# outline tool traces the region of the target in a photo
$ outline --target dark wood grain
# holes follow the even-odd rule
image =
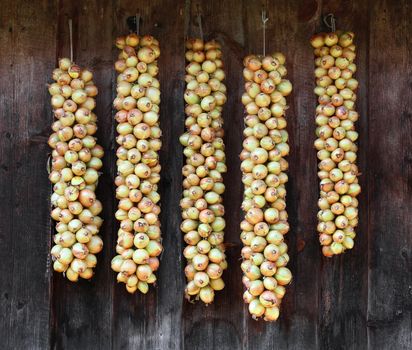
[[[0,246],[0,349],[390,349],[412,349],[412,251],[412,158],[411,147],[412,101],[411,97],[412,79],[410,1],[310,0],[220,0],[134,1],[130,0],[38,1],[1,1],[0,22]],[[290,267],[294,277],[282,304],[280,320],[271,324],[252,320],[242,299],[239,228],[242,188],[238,154],[242,148],[243,108],[240,99],[243,90],[242,59],[246,53],[262,53],[261,8],[267,8],[267,51],[282,51],[287,57],[288,76],[294,87],[287,114],[291,148],[287,203],[291,230],[288,235]],[[160,40],[161,125],[163,133],[161,196],[163,248],[157,286],[144,295],[127,293],[123,284],[118,284],[109,263],[114,253],[118,224],[114,217],[117,202],[114,196],[115,156],[115,128],[112,107],[115,90],[115,73],[112,65],[118,52],[113,44],[116,37],[128,33],[126,18],[141,14],[141,34],[150,33]],[[180,214],[182,151],[178,138],[184,129],[184,39],[200,33],[195,18],[198,6],[201,12],[205,40],[215,38],[222,42],[228,97],[224,110],[227,166],[225,202],[227,227],[225,234],[229,267],[223,275],[227,287],[216,295],[215,302],[207,307],[200,302],[193,305],[184,299],[185,278]],[[74,57],[77,64],[92,69],[99,92],[96,110],[99,120],[98,139],[105,149],[104,166],[97,193],[103,204],[104,225],[101,231],[105,244],[92,280],[73,284],[50,270],[49,252],[52,232],[49,217],[50,186],[45,167],[49,150],[46,143],[52,119],[46,84],[59,57],[69,55],[68,18],[73,18]],[[359,164],[361,172],[360,220],[354,250],[328,260],[322,256],[316,233],[318,187],[316,154],[313,148],[315,104],[312,50],[309,43],[310,34],[324,29],[321,18],[330,11],[336,15],[338,28],[355,31],[356,36],[359,89],[358,96]]]
[[[369,255],[368,259],[369,275],[368,321],[368,341],[370,348],[399,349],[410,349],[412,345],[411,321],[412,317],[412,211],[411,201],[412,195],[412,140],[411,136],[412,118],[412,100],[411,96],[412,76],[411,41],[412,26],[410,15],[412,9],[411,2],[406,0],[394,2],[377,1],[373,3],[370,16],[369,77],[369,156],[370,161],[369,202]]]
[[[247,348],[260,348],[268,344],[272,347],[299,349],[306,347],[315,348],[317,343],[318,285],[318,270],[313,267],[320,264],[319,247],[315,238],[316,202],[317,191],[316,184],[316,157],[311,146],[313,142],[314,128],[312,116],[314,112],[314,102],[310,95],[312,88],[311,77],[313,73],[312,53],[307,41],[314,30],[320,14],[316,1],[304,1],[274,2],[268,1],[266,5],[268,19],[266,50],[270,52],[280,51],[286,55],[287,78],[293,83],[293,94],[287,98],[290,107],[287,112],[289,139],[291,150],[288,159],[290,166],[288,173],[289,179],[287,186],[287,208],[291,229],[286,238],[289,246],[290,262],[288,266],[291,270],[294,277],[291,285],[287,286],[286,295],[281,307],[281,316],[277,323],[268,325],[262,322],[254,326],[259,329],[259,335],[254,337],[254,332],[250,332]],[[249,36],[248,44],[250,52],[263,53],[261,7],[249,3],[244,15],[249,14],[247,31]],[[249,327],[254,325],[249,317]]]
[[[356,58],[357,71],[355,77],[360,82],[357,94],[356,109],[360,116],[359,120],[356,124],[356,128],[360,135],[359,140],[358,165],[361,172],[360,181],[362,192],[358,198],[359,202],[360,223],[356,230],[355,246],[351,251],[347,251],[344,255],[330,259],[322,256],[320,270],[320,284],[318,321],[321,334],[319,341],[322,348],[349,349],[367,348],[366,308],[368,295],[368,270],[367,266],[368,250],[367,232],[368,228],[368,180],[371,173],[368,162],[368,151],[368,117],[368,54],[369,36],[368,5],[366,1],[335,1],[329,0],[323,2],[322,14],[335,13],[337,29],[353,31],[356,35],[355,40],[357,57]],[[327,30],[323,23],[318,23],[317,30]],[[342,337],[346,342],[341,342]]]
[[[130,348],[177,349],[181,347],[182,340],[180,336],[181,328],[184,281],[181,251],[182,247],[180,228],[179,203],[181,192],[181,170],[183,158],[178,138],[184,127],[183,101],[182,99],[184,67],[184,1],[167,2],[154,0],[149,7],[146,1],[132,1],[122,0],[117,5],[115,36],[128,33],[125,21],[127,17],[140,13],[141,17],[140,34],[152,34],[159,40],[161,52],[159,60],[159,77],[161,89],[160,122],[163,135],[162,139],[163,145],[160,156],[162,168],[159,190],[161,197],[161,208],[162,236],[164,248],[157,277],[160,282],[145,295],[138,293],[129,296],[123,285],[117,286],[115,291],[114,310],[117,316],[114,321],[114,348]]]
[[[0,258],[4,263],[0,265],[0,313],[3,315],[10,315],[12,311],[12,304],[13,300],[11,270],[13,267],[14,259],[12,254],[13,238],[13,210],[12,206],[13,200],[13,186],[12,188],[14,170],[12,159],[12,153],[14,140],[16,131],[13,127],[14,93],[14,52],[11,50],[6,50],[0,57],[0,72],[1,76],[9,80],[9,84],[0,84],[0,103],[2,107],[0,109],[0,218]],[[15,19],[15,6],[10,4],[4,6],[0,14],[0,29],[2,34],[0,37],[0,48],[8,48],[12,47],[14,43]],[[0,330],[5,346],[9,348],[10,339],[14,334],[10,328],[10,324],[9,317],[0,317]]]
[[[210,1],[204,2],[190,1],[190,12],[191,24],[186,34],[189,37],[199,37],[199,29],[196,16],[199,8],[201,15],[203,32],[205,40],[217,39],[223,47],[223,60],[226,77],[225,83],[227,87],[228,100],[223,108],[223,114],[225,130],[224,138],[228,168],[225,178],[226,189],[223,197],[226,225],[225,238],[228,248],[226,252],[228,264],[228,268],[224,273],[225,288],[221,291],[215,293],[215,300],[213,304],[206,306],[201,302],[193,304],[185,301],[184,310],[184,345],[188,348],[209,349],[218,347],[222,349],[241,348],[244,336],[242,331],[245,321],[242,295],[240,263],[239,259],[241,246],[239,237],[240,205],[242,198],[242,189],[239,154],[241,150],[241,142],[243,126],[243,108],[240,102],[243,86],[241,79],[242,66],[241,59],[244,53],[244,41],[242,21],[231,21],[227,19],[227,14],[238,18],[242,17],[242,6],[236,1],[230,1]]]
[[[97,196],[103,203],[103,216],[105,220],[100,233],[104,241],[104,250],[97,255],[98,263],[93,277],[90,281],[82,280],[74,284],[55,272],[53,276],[53,308],[51,348],[64,349],[81,349],[84,345],[85,339],[93,340],[88,343],[88,349],[100,349],[106,346],[111,348],[112,334],[112,315],[113,281],[114,277],[110,267],[110,261],[113,254],[115,237],[113,225],[114,201],[112,174],[114,169],[113,142],[113,118],[111,113],[112,83],[112,1],[106,0],[97,2],[86,0],[77,5],[70,1],[60,1],[58,23],[58,42],[57,57],[68,57],[70,50],[68,27],[68,18],[73,20],[74,61],[82,67],[90,69],[94,75],[94,80],[99,90],[96,100],[96,107],[95,112],[98,118],[98,143],[104,147],[105,151],[103,174],[99,180]]]
[[[110,283],[114,286],[112,306],[114,316],[112,320],[112,348],[118,349],[122,348],[144,348],[145,344],[145,327],[147,316],[142,297],[139,293],[132,295],[126,292],[124,284],[116,283],[116,275],[113,271],[109,271],[111,278]],[[129,33],[126,21],[129,16],[135,15],[138,11],[137,6],[131,1],[113,1],[113,15],[112,36],[107,44],[113,49],[111,71],[114,71],[113,64],[118,54],[118,49],[114,46],[115,38],[121,35],[125,35]],[[118,220],[114,219],[112,232],[113,240],[113,248],[115,247],[119,225]],[[116,79],[112,79],[112,92],[111,103],[116,95]],[[113,165],[113,176],[111,180],[113,183],[117,165]],[[114,147],[110,152],[115,153],[118,145],[114,142]],[[116,254],[112,249],[110,260]],[[115,200],[115,211],[117,208],[117,200]],[[112,137],[115,137],[117,131],[114,131]],[[115,113],[112,110],[112,120]]]
[[[45,26],[49,15],[53,17],[57,14],[56,2],[42,1],[35,2],[16,1],[2,4],[1,19],[1,80],[1,147],[2,151],[1,182],[2,202],[0,210],[1,214],[2,267],[1,274],[1,297],[2,329],[9,330],[2,335],[2,348],[45,348],[49,346],[50,275],[48,217],[48,182],[46,169],[47,151],[46,143],[50,118],[49,110],[43,101],[48,101],[47,83],[49,67],[54,64],[56,22]],[[39,27],[43,27],[42,35],[33,35]]]

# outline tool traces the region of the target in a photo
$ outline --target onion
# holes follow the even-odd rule
[[[272,307],[268,307],[265,309],[264,320],[267,321],[275,321],[278,319],[279,315],[279,308],[276,306]]]
[[[62,248],[59,252],[57,256],[57,259],[61,264],[65,265],[69,265],[72,261],[74,257],[73,256],[72,250],[69,248]]]
[[[94,274],[93,269],[90,268],[86,268],[86,270],[80,273],[79,274],[80,277],[84,279],[91,279],[93,275]]]
[[[186,69],[186,90],[184,94],[184,99],[187,104],[185,111],[187,116],[185,123],[187,130],[180,138],[180,142],[185,148],[183,152],[187,159],[187,164],[183,167],[182,172],[185,178],[183,182],[183,198],[181,202],[183,221],[180,228],[185,234],[184,239],[187,245],[184,251],[184,255],[190,262],[186,270],[188,284],[186,288],[187,297],[198,295],[203,302],[208,303],[212,302],[214,297],[213,290],[220,290],[224,288],[224,283],[221,277],[226,265],[223,243],[223,232],[225,228],[224,213],[224,207],[221,203],[225,188],[221,173],[226,172],[224,146],[222,138],[223,132],[222,107],[226,101],[226,88],[223,83],[224,75],[222,67],[220,46],[214,42],[203,43],[201,39],[187,40],[188,50],[185,55],[188,62]]]
[[[79,276],[78,272],[75,272],[72,268],[68,268],[66,271],[66,276],[69,280],[73,282],[77,282],[79,277]],[[56,270],[59,272],[61,271]]]
[[[123,263],[124,259],[120,256],[119,255],[115,257],[114,257],[111,262],[111,266],[112,270],[116,272],[120,272],[121,271],[121,267]]]
[[[358,137],[354,124],[358,119],[358,114],[355,110],[356,92],[359,82],[352,76],[356,71],[356,66],[353,62],[356,56],[353,40],[354,36],[353,32],[336,32],[338,33],[318,34],[311,39],[311,43],[314,49],[316,67],[315,72],[317,87],[314,92],[319,95],[316,120],[318,138],[315,142],[315,147],[318,151],[321,196],[318,203],[321,210],[317,215],[320,222],[318,226],[319,238],[323,254],[328,257],[342,253],[347,249],[352,249],[354,240],[351,236],[358,221],[357,207],[352,207],[352,200],[361,192],[357,177],[358,171],[355,164],[357,147],[355,143]]]
[[[185,293],[188,299],[191,296],[199,294],[200,290],[200,288],[196,285],[194,281],[192,280],[193,281],[189,281],[185,289]]]
[[[257,318],[262,317],[265,312],[265,307],[260,303],[258,299],[253,299],[250,303],[248,308],[250,313],[251,313],[252,317],[256,319]]]
[[[128,276],[129,276],[135,273],[137,268],[137,267],[136,263],[132,260],[130,259],[128,259],[123,261],[120,267],[120,272],[125,275]]]
[[[89,251],[86,245],[84,244],[79,243],[75,243],[72,248],[73,255],[77,258],[80,259],[85,259],[85,258],[89,252]]]
[[[123,50],[121,54],[121,59],[115,63],[115,68],[119,73],[117,89],[118,95],[113,104],[117,111],[115,118],[118,123],[117,127],[119,148],[116,153],[118,159],[117,163],[118,175],[115,182],[117,187],[116,196],[119,200],[118,209],[115,216],[120,222],[116,251],[119,255],[112,260],[112,269],[116,272],[120,271],[119,266],[120,261],[130,261],[134,263],[137,275],[132,275],[128,278],[118,277],[118,281],[126,283],[126,288],[129,293],[133,293],[137,290],[143,293],[148,293],[149,284],[156,282],[156,276],[152,273],[159,268],[159,261],[158,257],[162,251],[159,217],[160,208],[157,204],[160,199],[157,189],[160,169],[158,152],[161,147],[159,121],[159,110],[160,96],[159,83],[156,77],[158,73],[157,60],[160,53],[157,40],[150,36],[139,37],[135,34],[131,34],[126,37],[119,37],[116,42],[117,47]],[[90,207],[91,211],[101,208],[95,202]],[[124,267],[131,267],[129,262]]]
[[[193,280],[197,287],[198,286],[200,288],[206,287],[209,283],[210,280],[208,274],[204,272],[196,272]]]
[[[136,274],[139,280],[142,281],[146,282],[149,278],[152,273],[152,271],[149,265],[145,264],[140,264],[142,265],[137,265],[137,269]]]
[[[59,69],[53,72],[53,78],[57,83],[51,84],[48,91],[52,96],[52,106],[55,110],[54,115],[58,121],[53,124],[53,130],[57,133],[50,136],[49,145],[54,149],[52,163],[52,168],[59,171],[59,180],[55,172],[50,175],[50,181],[56,184],[53,188],[52,205],[60,207],[53,210],[51,215],[53,219],[57,221],[56,229],[59,233],[59,238],[55,237],[56,246],[52,248],[52,255],[59,259],[65,265],[54,264],[55,271],[66,272],[66,277],[72,281],[77,281],[79,277],[87,279],[91,278],[93,274],[92,269],[96,264],[96,256],[89,254],[89,249],[85,244],[90,242],[92,234],[96,234],[97,227],[101,226],[101,219],[96,216],[101,210],[101,203],[97,201],[94,193],[99,175],[93,167],[100,168],[103,155],[101,147],[96,145],[96,139],[92,136],[96,131],[96,116],[90,111],[96,106],[93,98],[98,92],[92,81],[93,76],[90,71],[83,70],[68,59],[64,58],[59,60]],[[90,223],[96,221],[95,229],[91,230],[81,227],[85,224]],[[88,266],[82,261],[88,259]],[[84,208],[91,207],[92,212]],[[100,238],[99,244],[101,249],[102,242]],[[59,249],[60,257],[56,256]],[[67,268],[70,263],[71,268]]]
[[[200,299],[206,304],[212,303],[214,299],[214,290],[212,287],[208,286],[201,288],[199,294]]]
[[[216,278],[218,279],[213,279],[209,281],[210,286],[216,291],[219,291],[224,289],[225,284],[222,278]]]
[[[67,265],[63,264],[57,260],[55,261],[54,261],[53,265],[53,269],[58,272],[61,272],[62,273],[66,271],[68,267]]]
[[[87,268],[87,265],[85,261],[81,259],[77,258],[75,258],[70,265],[70,268],[76,273],[80,273],[84,272]]]
[[[279,285],[286,285],[290,283],[292,278],[292,276],[290,270],[285,267],[279,267],[276,272],[275,277]]]
[[[292,92],[292,84],[286,79],[285,56],[279,53],[264,57],[251,55],[244,58],[245,93],[242,98],[246,111],[243,148],[241,168],[243,175],[242,181],[245,187],[242,208],[245,213],[245,219],[241,224],[242,233],[241,238],[243,244],[242,255],[243,261],[241,267],[244,274],[244,283],[248,290],[244,295],[245,302],[249,303],[249,311],[255,319],[265,315],[266,321],[277,320],[279,313],[278,306],[283,296],[278,296],[274,291],[280,283],[285,284],[287,274],[281,270],[288,263],[287,248],[283,236],[288,230],[285,196],[286,196],[285,183],[289,180],[285,172],[289,168],[285,158],[289,153],[288,138],[285,115],[287,104],[285,97]],[[318,150],[323,152],[325,141],[317,143]],[[319,45],[323,38],[316,37],[312,40]],[[322,126],[329,122],[327,116]],[[325,159],[330,157],[329,152],[325,154]],[[325,128],[324,133],[333,133]],[[281,282],[276,279],[277,274]]]

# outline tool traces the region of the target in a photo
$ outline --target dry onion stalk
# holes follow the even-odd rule
[[[113,103],[116,110],[117,131],[118,135],[116,139],[119,146],[117,150],[117,170],[118,174],[115,180],[116,190],[116,196],[119,201],[115,217],[120,223],[116,248],[117,255],[112,259],[111,267],[117,273],[117,280],[126,284],[126,288],[129,293],[133,293],[138,290],[144,294],[148,292],[149,285],[155,283],[156,277],[154,273],[159,268],[159,256],[162,252],[160,222],[158,216],[160,212],[158,186],[160,178],[159,150],[161,149],[161,130],[159,126],[159,111],[160,97],[159,82],[157,78],[158,70],[157,60],[160,54],[159,42],[153,37],[148,35],[140,37],[134,33],[124,37],[119,37],[116,41],[116,45],[121,51],[115,65],[115,69],[119,74],[117,78],[117,96]]]
[[[55,227],[57,232],[54,236],[54,245],[51,250],[51,254],[54,261],[53,266],[55,271],[64,273],[69,280],[75,282],[80,278],[89,279],[93,276],[93,269],[97,264],[96,254],[102,250],[103,242],[98,233],[103,221],[99,215],[102,210],[102,204],[96,197],[95,193],[104,153],[102,147],[97,144],[94,135],[97,130],[97,116],[92,112],[95,107],[95,97],[98,91],[93,81],[93,74],[88,70],[83,70],[67,58],[61,58],[59,62],[59,67],[53,70],[52,78],[55,82],[48,86],[55,120],[52,126],[53,133],[49,137],[48,144],[53,149],[52,154],[51,170],[49,178],[53,186],[51,201],[53,208],[50,216],[57,222]]]
[[[186,157],[186,164],[181,171],[184,177],[183,186],[183,197],[180,203],[182,210],[182,218],[181,229],[184,234],[184,240],[187,245],[183,253],[188,263],[184,270],[188,282],[185,290],[186,298],[191,299],[200,299],[206,304],[213,302],[215,291],[223,290],[224,286],[222,275],[227,266],[224,250],[224,233],[225,225],[222,195],[225,189],[222,174],[226,172],[223,136],[223,129],[222,108],[226,100],[226,87],[223,82],[225,75],[221,58],[222,54],[220,44],[214,41],[204,43],[202,39],[191,39],[186,42],[186,59],[188,63],[186,67],[186,90],[184,94],[186,119],[185,121],[186,131],[180,138],[181,144],[185,147],[183,152]]]
[[[244,196],[242,207],[245,217],[241,224],[241,239],[244,246],[241,252],[243,261],[241,267],[244,275],[242,281],[247,290],[243,294],[244,301],[249,304],[249,311],[255,319],[262,317],[267,321],[275,321],[279,316],[279,307],[285,292],[285,285],[290,283],[292,276],[290,271],[286,266],[289,260],[288,249],[283,237],[289,230],[288,218],[285,201],[288,163],[285,158],[289,153],[287,126],[285,115],[287,104],[285,97],[292,92],[292,84],[286,79],[285,56],[279,52],[265,57],[252,55],[245,57],[243,74],[245,81],[245,92],[242,97],[246,115],[244,119],[245,123],[243,149],[240,155]]]
[[[318,98],[318,105],[316,109],[317,138],[314,144],[319,161],[320,197],[318,203],[319,210],[318,215],[318,226],[319,238],[323,254],[328,257],[342,253],[347,249],[352,249],[354,245],[355,228],[358,224],[358,202],[356,198],[361,190],[358,180],[358,168],[356,164],[358,146],[355,143],[358,138],[358,134],[355,130],[355,124],[359,116],[355,109],[356,93],[358,81],[352,76],[356,73],[354,36],[352,32],[340,32],[315,34],[311,39],[311,43],[314,48],[316,86],[314,91]]]

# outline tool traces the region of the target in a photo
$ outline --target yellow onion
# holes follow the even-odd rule
[[[224,289],[224,282],[222,278],[223,271],[227,266],[223,245],[225,224],[222,198],[225,188],[222,176],[226,171],[223,137],[223,128],[222,107],[226,101],[226,88],[223,82],[224,78],[220,57],[222,56],[220,45],[214,41],[205,43],[199,39],[191,39],[186,42],[187,51],[186,56],[187,62],[186,71],[186,90],[183,97],[186,103],[185,111],[186,115],[186,132],[178,138],[184,148],[183,152],[187,160],[182,172],[184,177],[183,184],[183,197],[180,204],[182,209],[182,218],[181,229],[184,234],[184,240],[187,245],[184,250],[183,254],[187,260],[185,272],[188,283],[185,290],[186,298],[191,299],[201,299],[206,305],[214,301],[214,292]]]
[[[358,203],[355,197],[360,193],[360,187],[358,183],[358,171],[356,165],[357,153],[357,147],[355,143],[358,137],[354,124],[358,119],[358,114],[355,110],[356,92],[359,82],[353,77],[357,67],[354,62],[356,55],[353,43],[354,36],[353,32],[337,32],[335,33],[322,33],[314,35],[311,40],[315,56],[315,71],[316,83],[315,94],[319,96],[316,110],[317,138],[314,143],[319,161],[320,195],[318,202],[319,209],[318,216],[319,223],[318,228],[320,242],[323,254],[328,257],[342,253],[347,249],[353,249],[353,233],[358,221]]]
[[[58,272],[64,272],[66,277],[71,281],[77,282],[79,278],[90,279],[97,261],[94,254],[102,250],[103,242],[97,234],[103,220],[98,216],[102,209],[101,204],[96,198],[95,191],[99,175],[97,171],[101,166],[101,159],[104,153],[102,148],[96,144],[95,134],[97,117],[91,112],[95,105],[94,98],[97,94],[97,89],[92,81],[93,75],[90,71],[81,69],[67,58],[61,58],[59,62],[59,69],[54,71],[52,78],[57,82],[49,85],[49,91],[56,121],[52,127],[54,132],[51,136],[48,143],[53,150],[52,155],[52,171],[49,177],[54,186],[51,201],[53,208],[51,216],[56,222],[56,229],[57,233],[54,238],[55,246],[51,249],[51,254],[54,261],[53,268]]]
[[[292,92],[292,84],[285,77],[286,72],[284,55],[279,52],[264,57],[252,55],[245,57],[244,62],[245,93],[242,97],[246,115],[244,119],[245,124],[241,168],[244,187],[244,199],[242,206],[245,215],[240,227],[242,231],[241,238],[243,244],[242,255],[243,261],[241,267],[244,274],[243,283],[247,290],[244,295],[245,302],[249,304],[249,311],[255,319],[262,317],[267,321],[275,321],[279,315],[279,306],[284,295],[275,294],[274,290],[280,285],[289,283],[291,279],[290,271],[284,267],[288,263],[287,248],[283,237],[288,231],[286,205],[285,198],[286,194],[285,185],[288,179],[286,172],[288,165],[285,159],[289,152],[288,138],[285,115],[287,108],[285,97]]]
[[[141,37],[133,33],[125,37],[121,37],[116,40],[116,46],[122,50],[121,57],[115,64],[115,69],[119,74],[117,82],[117,96],[112,104],[117,111],[115,118],[118,123],[116,128],[118,135],[116,139],[119,146],[116,153],[117,157],[116,197],[119,201],[118,210],[115,215],[119,223],[118,238],[116,248],[117,255],[112,259],[112,269],[118,273],[117,280],[126,284],[126,290],[130,293],[134,293],[138,290],[144,294],[148,292],[149,284],[155,283],[156,277],[153,272],[159,268],[159,261],[158,257],[162,251],[160,225],[158,216],[160,212],[158,188],[157,184],[160,179],[159,151],[161,147],[161,131],[159,127],[159,112],[160,94],[158,78],[157,59],[160,53],[157,40],[150,36]],[[92,251],[94,246],[98,247],[98,242],[88,242]],[[92,204],[89,208],[94,210],[97,204]],[[86,195],[86,205],[88,199]]]

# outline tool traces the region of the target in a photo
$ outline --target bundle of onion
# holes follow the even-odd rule
[[[283,237],[289,230],[288,218],[285,201],[288,163],[284,158],[289,154],[288,135],[286,128],[285,112],[288,107],[285,97],[292,92],[292,83],[286,79],[285,56],[279,52],[264,57],[251,55],[245,57],[243,74],[245,81],[245,92],[242,96],[242,102],[245,107],[245,123],[243,149],[240,155],[244,197],[242,206],[245,216],[241,223],[242,259],[243,283],[247,290],[243,293],[244,301],[249,304],[249,311],[255,319],[262,317],[267,321],[275,321],[279,315],[279,307],[285,292],[285,285],[290,283],[292,276],[290,271],[286,266],[289,260],[288,249]]]
[[[146,294],[150,285],[156,281],[155,271],[159,268],[159,256],[162,252],[160,222],[158,216],[160,212],[158,186],[160,176],[159,151],[161,147],[161,130],[159,126],[159,109],[160,97],[159,82],[157,78],[158,70],[157,60],[160,54],[159,44],[156,39],[148,35],[139,37],[135,34],[131,34],[125,37],[119,37],[116,41],[116,45],[121,51],[114,67],[118,73],[117,82],[117,96],[114,101],[114,106],[117,111],[115,118],[117,122],[117,159],[116,196],[119,201],[118,208],[115,215],[120,224],[116,249],[117,255],[112,260],[111,265],[113,270],[118,273],[117,280],[125,283],[128,292],[133,293],[137,290]]]
[[[223,272],[227,267],[223,245],[225,224],[224,215],[224,207],[222,203],[222,195],[225,189],[222,174],[226,172],[225,157],[223,138],[223,128],[222,109],[226,99],[226,87],[223,82],[225,75],[221,58],[222,54],[220,44],[214,41],[204,43],[202,39],[191,39],[186,42],[186,59],[188,63],[186,67],[186,90],[184,94],[186,119],[185,121],[186,131],[180,138],[181,144],[185,147],[183,152],[186,157],[186,164],[181,171],[184,177],[183,186],[183,197],[180,203],[182,210],[182,220],[181,227],[186,245],[183,253],[188,262],[184,272],[188,281],[185,292],[187,299],[201,299],[206,305],[214,301],[214,292],[224,289]]]
[[[323,33],[312,36],[311,43],[314,48],[316,70],[315,71],[316,83],[315,93],[318,97],[318,105],[316,109],[317,138],[314,144],[317,150],[320,184],[320,191],[318,219],[318,226],[319,238],[323,254],[328,257],[342,253],[347,249],[352,249],[354,245],[355,229],[358,223],[358,202],[356,198],[361,189],[358,183],[358,168],[356,164],[358,134],[355,130],[355,124],[359,116],[355,109],[356,93],[358,82],[353,76],[356,71],[354,60],[356,56],[355,49],[353,42],[354,36],[353,32],[337,32],[335,33]]]
[[[52,154],[51,172],[49,178],[53,185],[53,193],[51,197],[52,209],[51,216],[56,222],[56,233],[54,237],[54,245],[51,252],[54,261],[53,265],[54,271],[63,272],[70,281],[76,282],[79,278],[90,279],[93,275],[93,269],[97,264],[96,254],[102,250],[103,242],[98,233],[103,221],[98,215],[102,212],[102,204],[96,197],[95,193],[99,175],[99,170],[102,166],[103,148],[96,143],[94,135],[97,130],[97,118],[93,111],[98,88],[94,85],[92,73],[88,70],[83,70],[67,58],[59,59],[59,67],[53,71],[52,77],[55,82],[48,86],[55,120],[52,126],[53,133],[49,137],[48,144],[53,149]]]

